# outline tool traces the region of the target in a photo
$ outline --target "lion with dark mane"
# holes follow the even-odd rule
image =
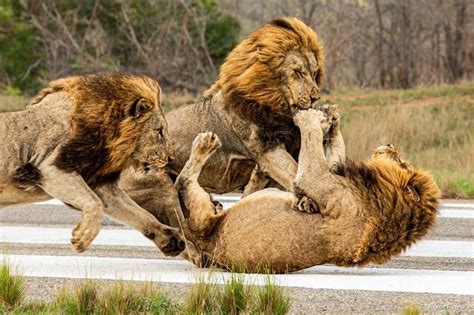
[[[166,115],[175,153],[173,161],[169,165],[172,174],[176,176],[182,169],[189,155],[193,140],[198,133],[212,131],[218,135],[223,144],[212,157],[201,172],[199,182],[207,191],[215,193],[224,193],[240,190],[247,194],[264,188],[268,183],[270,178],[286,191],[294,191],[293,179],[297,169],[296,159],[300,141],[299,132],[292,119],[292,115],[299,109],[314,108],[320,96],[324,62],[323,49],[314,31],[296,18],[280,18],[269,23],[249,35],[231,51],[221,68],[219,78],[209,90],[204,93],[204,102],[176,109]],[[162,177],[144,177],[138,180],[133,175],[124,177],[121,186],[142,206],[161,220],[174,226],[178,226],[174,209],[179,208],[179,203],[173,198],[161,199],[163,195],[172,196],[173,181]]]
[[[253,272],[257,271],[290,272],[316,265],[329,263],[341,266],[364,266],[370,263],[380,264],[399,254],[425,235],[434,224],[439,203],[440,192],[430,174],[417,170],[402,159],[397,149],[392,145],[380,146],[368,161],[351,161],[346,159],[344,142],[339,127],[339,114],[334,112],[331,125],[323,112],[311,109],[298,112],[294,119],[301,132],[301,148],[297,172],[294,178],[295,193],[270,188],[248,195],[227,210],[222,211],[215,207],[210,196],[198,183],[198,178],[208,159],[221,145],[217,135],[211,132],[199,134],[194,142],[190,157],[175,184],[183,207],[188,214],[182,218],[185,236],[191,241],[202,256],[199,262],[203,265],[215,264],[222,267]],[[294,210],[302,198],[311,198],[319,212],[310,214]],[[327,147],[323,147],[323,132],[329,132]]]
[[[160,89],[156,81],[149,78],[124,74],[112,74],[64,78],[52,82],[36,96],[24,111],[0,114],[0,208],[55,198],[82,212],[81,220],[74,226],[71,240],[74,250],[81,252],[87,249],[99,231],[103,213],[140,231],[154,242],[165,254],[178,255],[185,246],[176,230],[159,222],[151,214],[140,207],[123,191],[118,188],[118,180],[122,171],[132,165],[142,173],[165,166],[171,153],[167,132],[167,126],[160,103]]]

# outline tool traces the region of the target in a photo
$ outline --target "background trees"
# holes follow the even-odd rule
[[[166,90],[186,90],[192,93],[200,92],[215,79],[220,64],[239,39],[269,20],[282,15],[296,16],[314,28],[324,43],[327,57],[325,88],[332,89],[342,86],[393,88],[406,88],[421,84],[434,84],[472,78],[474,58],[473,18],[473,2],[468,0],[325,0],[144,0],[138,1],[120,0],[0,0],[0,91],[11,93],[33,92],[47,81],[61,76],[102,71],[128,71],[147,74],[157,79]]]

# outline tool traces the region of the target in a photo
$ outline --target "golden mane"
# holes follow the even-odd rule
[[[221,67],[219,78],[205,95],[206,99],[215,92],[221,90],[228,104],[234,102],[236,97],[262,105],[270,106],[275,111],[283,111],[287,115],[287,109],[281,110],[284,99],[280,84],[275,76],[274,70],[282,64],[289,52],[297,50],[304,56],[309,53],[313,53],[318,63],[320,69],[316,79],[317,85],[321,85],[324,72],[324,57],[323,46],[319,43],[316,33],[308,26],[296,18],[289,18],[285,17],[276,19],[250,34],[235,47],[230,53]]]
[[[71,139],[62,147],[59,155],[55,162],[56,166],[67,171],[76,171],[83,176],[88,184],[93,187],[102,183],[116,180],[122,170],[126,168],[135,149],[137,141],[140,136],[140,126],[143,119],[137,119],[133,116],[134,108],[139,100],[146,99],[151,105],[150,110],[156,108],[163,114],[160,104],[160,89],[157,82],[147,77],[124,74],[101,74],[77,77],[69,77],[53,81],[33,99],[30,105],[37,103],[48,94],[60,91],[65,91],[71,96],[73,103],[70,117]]]
[[[439,204],[438,200],[441,195],[440,191],[431,175],[427,173],[413,169],[409,170],[403,168],[395,161],[388,159],[371,159],[366,162],[347,162],[343,172],[339,170],[339,174],[348,178],[363,204],[362,214],[367,221],[355,260],[346,264],[363,266],[372,263],[380,264],[405,250],[426,234],[430,228],[434,225]]]

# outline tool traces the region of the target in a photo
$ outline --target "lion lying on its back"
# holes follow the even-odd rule
[[[160,168],[167,164],[170,151],[167,135],[167,126],[160,103],[160,90],[157,82],[148,78],[123,74],[119,75],[98,75],[60,79],[52,82],[38,94],[24,111],[0,114],[0,208],[56,198],[68,205],[82,211],[82,217],[73,229],[72,244],[75,250],[81,252],[87,249],[99,231],[102,217],[104,213],[140,231],[155,242],[167,254],[176,255],[183,249],[184,244],[175,230],[158,222],[153,216],[139,206],[116,185],[122,171],[132,164],[143,171],[150,168]]]
[[[265,189],[247,196],[225,212],[219,211],[211,201],[210,197],[196,181],[207,160],[220,145],[219,139],[212,133],[200,134],[194,142],[191,155],[176,182],[176,187],[183,205],[189,214],[184,223],[186,238],[192,241],[202,254],[201,264],[209,262],[228,268],[235,267],[251,271],[271,270],[275,272],[285,272],[303,269],[314,265],[330,263],[342,266],[362,266],[372,263],[380,264],[401,252],[425,235],[435,222],[440,192],[431,176],[415,169],[402,159],[396,149],[391,145],[378,148],[370,159],[364,162],[346,161],[344,143],[339,128],[339,116],[335,112],[332,127],[328,127],[327,117],[320,111],[310,110],[297,113],[294,120],[301,132],[301,148],[297,173],[294,179],[295,193],[286,192],[275,189]],[[296,204],[307,197],[318,204],[319,213],[313,214],[295,211]],[[330,130],[326,154],[323,148],[323,131]]]

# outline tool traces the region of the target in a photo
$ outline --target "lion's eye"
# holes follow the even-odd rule
[[[159,127],[161,128],[157,128],[156,131],[161,139],[162,137],[163,139],[163,128]]]
[[[301,70],[298,69],[294,70],[294,71],[298,78],[302,78],[303,76],[303,72],[302,74]]]
[[[314,80],[317,81],[319,72],[319,70],[316,70],[315,74],[314,75]]]

